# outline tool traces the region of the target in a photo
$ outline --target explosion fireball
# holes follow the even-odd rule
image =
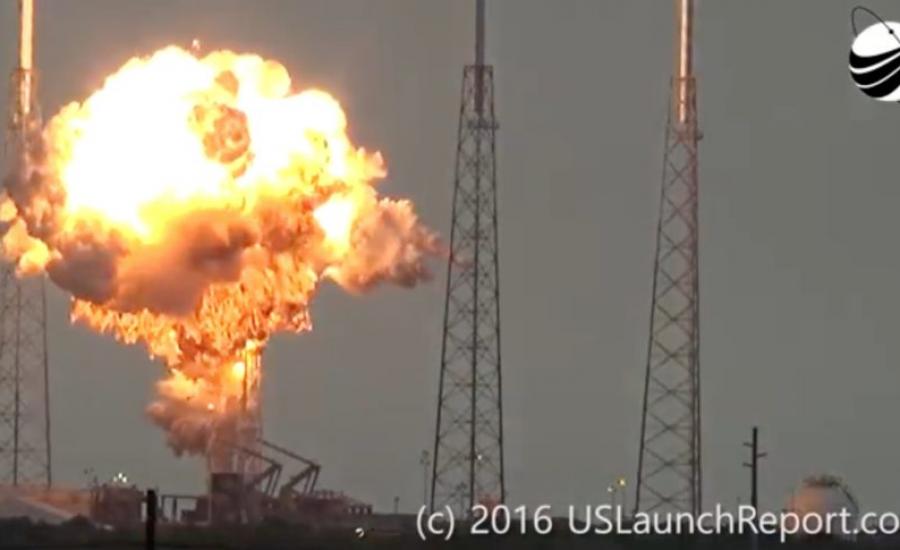
[[[169,368],[166,378],[158,383],[158,399],[147,408],[151,419],[166,430],[168,442],[177,453],[205,453],[213,429],[246,389],[249,365],[245,357],[256,354],[276,331],[302,332],[311,329],[309,305],[318,284],[327,277],[351,292],[362,292],[385,280],[409,287],[428,276],[424,260],[438,249],[437,236],[419,224],[410,202],[379,197],[373,184],[387,175],[381,155],[353,146],[346,133],[346,119],[337,100],[317,89],[293,94],[290,75],[281,64],[255,56],[217,50],[201,58],[178,47],[167,47],[147,57],[131,59],[84,102],[68,104],[28,141],[28,152],[8,177],[0,208],[3,252],[22,276],[43,274],[73,296],[71,318],[128,344],[142,343]]]

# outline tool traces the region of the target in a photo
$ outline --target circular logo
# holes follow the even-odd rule
[[[877,100],[895,102],[900,100],[900,23],[883,20],[868,8],[857,7],[852,11],[851,20],[855,35],[849,58],[849,66],[851,77],[858,88],[867,95]],[[878,21],[857,33],[856,16],[861,10],[875,17]]]

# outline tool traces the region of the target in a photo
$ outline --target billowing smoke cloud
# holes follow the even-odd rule
[[[352,146],[346,132],[346,120],[337,102],[324,92],[312,90],[294,94],[288,73],[279,63],[221,50],[200,58],[172,46],[126,64],[85,101],[65,106],[29,144],[27,156],[10,171],[0,206],[3,252],[23,276],[43,273],[73,296],[72,318],[127,343],[144,343],[152,356],[164,359],[170,373],[158,384],[159,398],[147,410],[154,422],[166,430],[169,443],[178,452],[203,452],[215,424],[222,422],[242,388],[231,372],[249,347],[260,348],[277,331],[300,332],[311,328],[309,306],[317,285],[326,277],[352,292],[364,292],[385,281],[409,287],[428,278],[427,257],[439,250],[436,236],[420,224],[409,201],[379,197],[372,183],[385,176],[382,157]]]

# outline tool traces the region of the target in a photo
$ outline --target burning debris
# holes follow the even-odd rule
[[[247,372],[271,335],[278,331],[302,332],[311,328],[309,305],[318,284],[326,278],[355,293],[387,281],[409,286],[428,277],[424,258],[437,250],[437,237],[419,224],[410,202],[379,197],[373,184],[386,175],[382,157],[352,145],[346,133],[346,119],[337,101],[318,89],[292,94],[290,75],[278,62],[221,50],[202,57],[176,47],[165,48],[148,57],[131,59],[85,101],[65,106],[31,142],[26,161],[11,171],[0,207],[3,252],[23,276],[44,274],[73,296],[72,319],[127,343],[144,343],[152,356],[161,358],[168,367],[167,377],[158,384],[159,398],[147,408],[152,419],[166,431],[175,453],[207,453],[213,427],[239,410],[259,405],[246,402],[248,379],[257,386],[260,374]]]

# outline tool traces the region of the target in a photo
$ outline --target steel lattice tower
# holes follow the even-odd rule
[[[494,110],[493,67],[484,63],[485,0],[476,0],[476,63],[464,67],[453,200],[450,256],[448,262],[445,310],[430,503],[432,510],[449,506],[457,510],[457,517],[466,517],[474,504],[481,502],[501,502],[505,500],[501,375],[497,191],[495,138],[498,127]]]
[[[0,265],[0,484],[18,485],[51,485],[51,462],[48,370],[46,336],[46,295],[43,276],[20,280],[15,273],[15,266],[3,261]],[[7,149],[15,177],[28,177],[28,134],[40,126],[36,101],[33,62],[33,0],[19,0],[19,62],[12,75],[10,94],[10,119]]]
[[[693,0],[676,0],[677,50],[667,127],[652,292],[652,301],[637,476],[635,510],[680,510],[696,514],[700,512],[702,491],[699,353],[698,217],[698,128],[696,102],[696,81],[692,67]]]

